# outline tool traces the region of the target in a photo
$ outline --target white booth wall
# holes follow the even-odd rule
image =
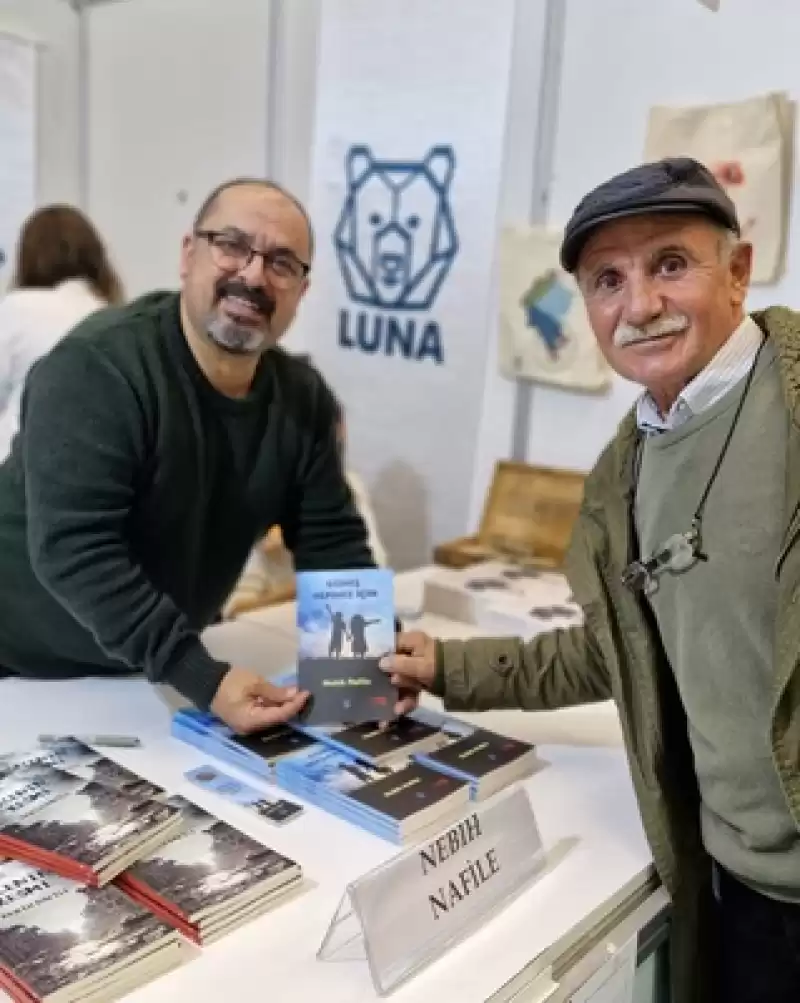
[[[565,0],[564,44],[558,85],[556,131],[548,189],[547,220],[555,226],[563,226],[577,202],[594,185],[642,160],[649,107],[656,104],[693,105],[737,100],[776,90],[785,90],[793,100],[800,98],[800,70],[796,42],[800,26],[800,8],[795,0],[722,0],[720,12],[715,14],[692,0]],[[588,471],[639,391],[634,385],[616,377],[610,394],[603,396],[580,395],[543,387],[534,387],[526,459],[532,463]],[[495,459],[507,449],[513,414],[513,387],[499,377],[487,386],[481,439],[474,480],[473,517],[477,519]],[[793,200],[785,275],[777,286],[754,288],[749,301],[754,308],[779,303],[800,309],[800,254],[791,239],[800,235],[798,200]],[[506,219],[515,209],[506,204]]]
[[[55,201],[80,202],[82,197],[82,184],[79,37],[79,20],[65,0],[0,0],[0,30],[39,43],[40,51],[37,84],[39,95],[39,118],[37,131],[38,169],[36,182],[39,201],[43,203]]]
[[[225,175],[267,172],[308,198],[314,120],[316,53],[320,0],[242,0],[223,5],[216,0],[128,0],[94,4],[83,14],[87,28],[87,143],[81,148],[81,86],[78,17],[65,0],[0,0],[0,28],[35,36],[43,41],[39,177],[39,200],[79,200],[85,185],[86,205],[109,239],[131,293],[174,283],[179,235],[205,191]],[[693,0],[562,0],[563,51],[545,111],[556,116],[552,157],[539,158],[545,177],[534,178],[534,158],[540,114],[544,1],[518,0],[500,222],[528,218],[535,180],[544,191],[547,220],[561,226],[580,197],[597,182],[641,159],[648,107],[655,103],[699,103],[737,99],[776,89],[800,94],[800,69],[795,42],[800,16],[795,0],[724,0],[715,15]],[[617,379],[608,395],[594,396],[534,387],[526,457],[532,463],[588,470],[635,396],[637,388]],[[495,460],[510,455],[516,386],[498,374],[496,329],[488,326],[489,360],[484,390],[471,491],[469,531],[477,521]],[[751,302],[796,304],[800,290],[800,267],[790,239],[786,275],[778,287],[755,290]],[[306,341],[302,318],[288,345],[301,350]],[[795,203],[790,231],[798,231]]]

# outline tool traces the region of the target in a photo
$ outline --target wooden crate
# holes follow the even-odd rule
[[[488,493],[478,533],[438,545],[434,551],[435,563],[460,569],[485,560],[504,558],[544,568],[557,568],[561,566],[582,501],[585,475],[575,472],[535,466],[511,461],[499,461],[496,465],[492,483]]]

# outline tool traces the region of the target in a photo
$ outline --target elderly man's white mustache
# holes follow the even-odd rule
[[[656,319],[641,327],[637,327],[621,321],[614,332],[613,343],[615,347],[623,347],[640,342],[650,340],[685,331],[689,326],[690,322],[688,317],[684,315],[671,315]]]

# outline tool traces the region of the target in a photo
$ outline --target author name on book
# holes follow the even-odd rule
[[[343,687],[369,687],[373,684],[371,679],[363,677],[356,677],[354,678],[324,679],[321,682],[322,687],[332,687],[336,688]]]

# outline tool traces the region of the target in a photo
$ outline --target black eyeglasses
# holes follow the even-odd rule
[[[280,288],[289,288],[303,280],[310,272],[310,265],[302,261],[290,251],[278,248],[267,251],[260,251],[253,247],[244,236],[230,231],[197,230],[195,235],[208,241],[214,263],[221,269],[225,271],[237,272],[249,266],[256,255],[263,259],[265,269],[269,270],[272,281]]]
[[[623,570],[622,584],[633,591],[651,595],[658,590],[658,579],[665,573],[680,574],[690,570],[700,561],[704,562],[709,559],[702,549],[699,520],[695,519],[690,530],[682,534],[673,534],[660,546],[649,560],[635,560]]]

